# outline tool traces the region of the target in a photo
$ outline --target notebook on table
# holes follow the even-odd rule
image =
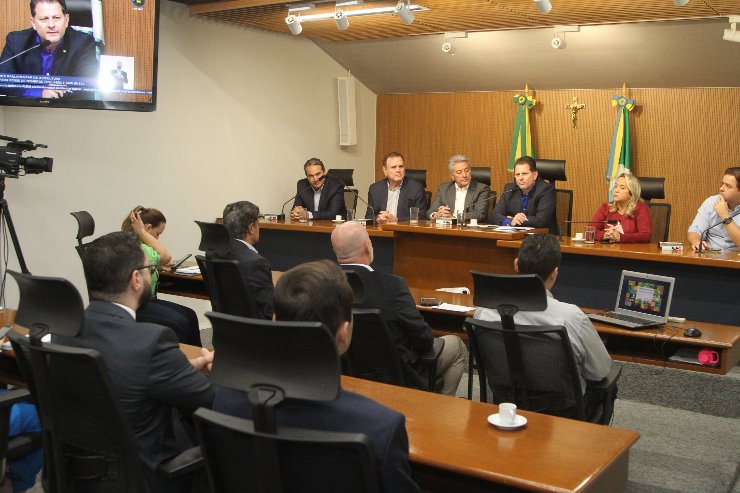
[[[667,323],[673,291],[675,278],[622,270],[619,289],[614,310],[603,313],[587,313],[589,319],[629,329],[638,329],[660,326]]]

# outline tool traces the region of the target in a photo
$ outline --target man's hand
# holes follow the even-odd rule
[[[438,209],[434,214],[433,218],[446,218],[453,217],[449,206],[447,205],[441,205]]]
[[[511,223],[512,226],[518,226],[524,224],[527,220],[527,216],[523,212],[519,212],[512,218]]]
[[[195,358],[189,359],[190,364],[195,368],[200,371],[206,373],[210,372],[215,351],[210,351],[205,348],[201,348],[200,351],[201,355]]]
[[[710,248],[710,245],[705,241],[697,241],[691,243],[692,250],[695,252],[698,252],[700,242],[702,245],[702,250],[706,250]]]
[[[300,206],[296,206],[291,210],[291,214],[290,215],[292,220],[299,220],[301,211],[305,211],[306,209]]]
[[[378,214],[377,218],[377,222],[380,224],[385,223],[393,223],[398,221],[397,217],[387,211],[382,211]]]
[[[64,90],[60,90],[44,89],[42,92],[41,96],[42,98],[53,99],[63,98],[65,92]]]
[[[719,218],[723,220],[730,216],[731,214],[728,204],[721,195],[714,205],[714,211],[718,214]]]

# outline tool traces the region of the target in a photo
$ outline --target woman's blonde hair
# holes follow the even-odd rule
[[[624,178],[628,189],[631,195],[628,204],[625,215],[629,217],[633,217],[636,206],[640,199],[641,191],[641,186],[638,178],[629,171],[627,170],[618,175],[617,180],[620,178]],[[618,208],[616,202],[612,200],[609,204],[609,212],[616,212]]]
[[[158,227],[162,222],[166,223],[166,219],[162,212],[154,208],[146,208],[140,205],[131,210],[135,210],[138,211],[144,225],[149,224],[154,228]],[[132,231],[133,229],[131,224],[130,213],[126,215],[123,221],[121,229],[123,231]]]

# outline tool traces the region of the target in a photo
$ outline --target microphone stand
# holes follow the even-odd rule
[[[1,61],[0,60],[0,65],[2,65],[28,52],[37,48],[44,47],[45,47],[51,44],[52,43],[48,40],[43,40],[42,42],[10,57],[5,60]]]
[[[718,222],[712,225],[701,233],[700,237],[700,241],[699,246],[697,253],[700,254],[704,253],[703,243],[708,236],[709,231],[717,226],[721,224],[729,224],[729,220],[730,221],[740,213],[740,209],[730,214],[727,219]]]
[[[376,224],[376,220],[375,209],[365,200],[361,197],[357,191],[350,188],[348,186],[344,181],[335,177],[331,177],[343,185],[343,189],[351,192],[355,197],[361,201],[370,209],[372,213],[372,217],[371,221],[373,226],[377,225]]]

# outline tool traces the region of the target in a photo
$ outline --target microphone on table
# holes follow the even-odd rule
[[[494,190],[490,190],[490,192],[486,198],[477,201],[470,204],[466,207],[464,208],[463,212],[464,214],[469,212],[475,208],[475,206],[476,206],[482,203],[485,203],[497,197],[497,192]],[[486,219],[488,218],[483,218]]]
[[[28,52],[37,48],[44,48],[52,43],[48,40],[42,40],[40,43],[25,50],[2,61],[0,61],[0,66]]]
[[[284,220],[285,220],[285,216],[284,209],[286,205],[300,195],[303,191],[307,190],[313,186],[309,183],[310,184],[305,187],[304,187],[297,191],[298,192],[283,203],[281,210],[281,215],[283,219]],[[327,175],[325,174],[324,174],[317,179],[317,183],[318,183],[326,179]]]
[[[731,213],[727,218],[716,223],[712,225],[701,233],[699,247],[697,253],[701,254],[704,250],[703,245],[705,238],[708,239],[708,234],[710,230],[721,224],[729,224],[733,218],[740,214],[740,209]]]
[[[372,213],[372,217],[371,221],[373,226],[376,224],[376,220],[375,209],[363,198],[359,195],[358,191],[350,188],[348,186],[344,181],[336,177],[332,178],[342,184],[344,189],[350,191],[358,199],[362,202],[370,209]]]

